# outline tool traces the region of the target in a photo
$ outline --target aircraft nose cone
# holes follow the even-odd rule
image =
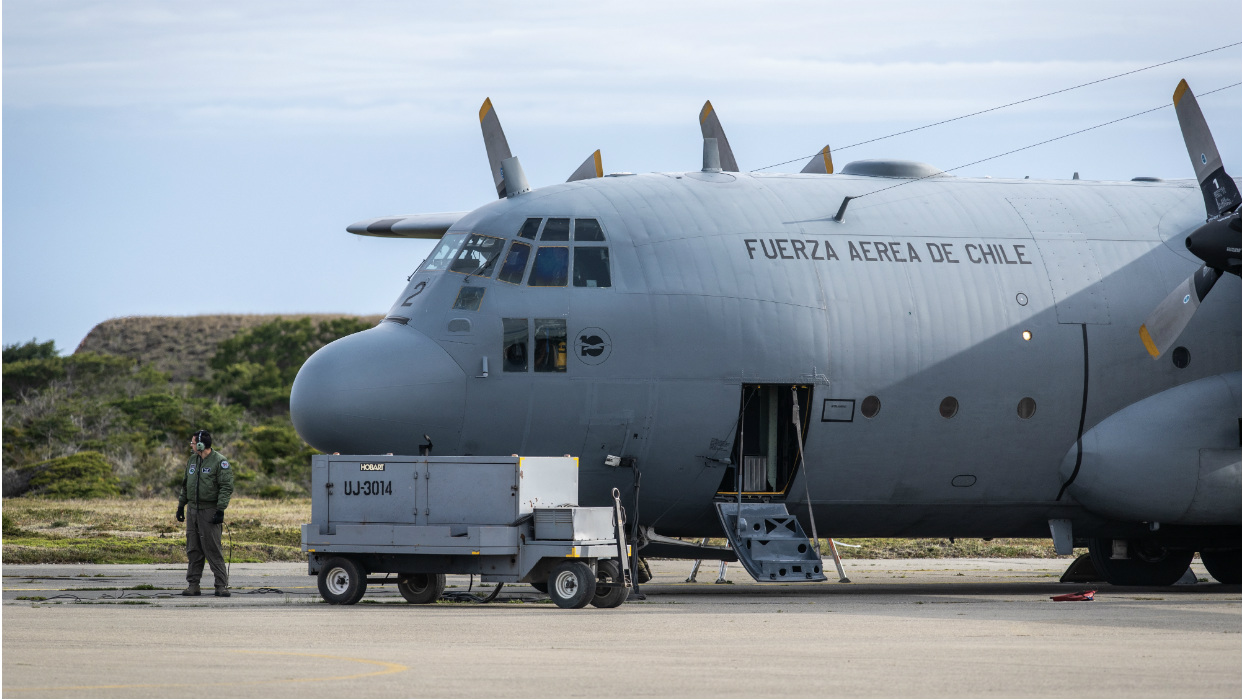
[[[458,443],[464,415],[465,375],[459,365],[435,342],[413,328],[383,322],[377,327],[342,338],[316,351],[301,368],[293,384],[290,402],[292,421],[296,430],[311,446],[328,453],[357,454],[416,454],[425,434],[431,437],[436,454],[452,453]]]

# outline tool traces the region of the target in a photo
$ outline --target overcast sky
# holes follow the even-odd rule
[[[3,4],[3,343],[53,339],[70,352],[97,322],[124,315],[217,313],[384,312],[430,246],[429,242],[364,238],[343,231],[352,221],[389,214],[473,209],[494,198],[476,114],[490,95],[512,147],[535,187],[563,181],[594,148],[602,148],[605,171],[679,171],[699,168],[702,149],[696,116],[705,99],[713,100],[743,171],[979,110],[1242,40],[1238,0],[1215,2],[749,2],[504,3],[328,2],[63,2],[7,0]],[[1242,80],[1241,46],[990,114],[835,153],[838,167],[853,159],[899,156],[949,168],[1169,102],[1177,81],[1184,76],[1198,94]],[[1171,108],[961,171],[957,175],[1108,179],[1194,176]],[[1242,172],[1242,86],[1201,99],[1227,167]]]

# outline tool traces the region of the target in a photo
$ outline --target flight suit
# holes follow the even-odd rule
[[[189,561],[186,579],[196,590],[201,579],[205,561],[210,564],[216,590],[228,588],[228,576],[222,551],[221,536],[223,525],[210,523],[217,510],[226,510],[234,488],[232,471],[229,463],[222,454],[214,450],[204,458],[192,455],[186,469],[179,506],[189,506],[186,515],[186,550]]]

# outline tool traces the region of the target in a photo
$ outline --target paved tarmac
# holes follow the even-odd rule
[[[688,561],[656,561],[646,600],[630,602],[615,610],[559,610],[527,585],[507,586],[494,604],[406,605],[391,587],[371,587],[363,604],[342,608],[321,603],[303,564],[234,564],[232,598],[179,598],[184,572],[180,566],[3,566],[3,691],[6,697],[282,697],[497,696],[529,697],[694,696],[903,696],[1242,697],[1242,587],[1205,582],[1166,589],[1058,584],[1067,561],[1030,559],[846,561],[851,584],[758,585],[734,563],[727,572],[732,584],[714,584],[717,564],[705,563],[695,584],[687,584]],[[1096,588],[1095,602],[1051,602],[1051,595]],[[450,575],[450,591],[465,591],[470,578]],[[1196,561],[1196,576],[1210,580]]]

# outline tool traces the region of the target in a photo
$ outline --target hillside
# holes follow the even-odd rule
[[[221,314],[189,316],[134,316],[110,319],[95,326],[81,342],[76,352],[89,352],[126,357],[171,375],[174,382],[181,383],[193,378],[205,378],[208,373],[208,362],[215,353],[219,343],[242,332],[281,317],[291,319],[306,317],[315,322],[345,317],[356,318],[370,324],[377,324],[383,315],[351,316],[344,314],[309,314],[257,315]]]

